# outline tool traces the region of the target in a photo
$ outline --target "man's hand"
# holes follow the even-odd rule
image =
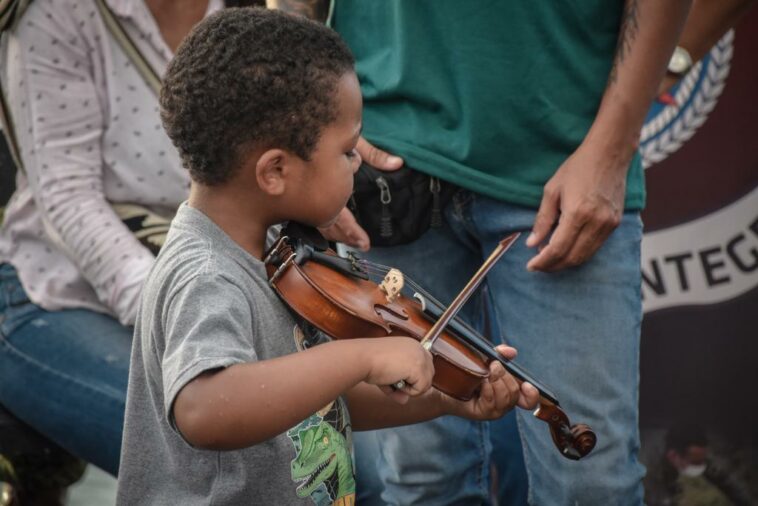
[[[373,167],[385,171],[394,171],[400,169],[403,165],[403,160],[399,157],[388,153],[372,145],[361,136],[357,142],[356,149],[364,162]]]
[[[508,373],[500,363],[493,361],[490,366],[490,376],[483,383],[478,396],[468,401],[459,401],[440,393],[450,405],[448,411],[457,416],[475,420],[493,420],[501,417],[516,405],[524,409],[533,409],[539,401],[539,393],[535,387],[524,381],[520,386],[516,379]],[[496,348],[499,353],[509,359],[516,357],[516,349],[501,344]]]
[[[618,155],[608,154],[594,145],[585,142],[567,159],[545,186],[542,199],[532,232],[526,243],[528,247],[540,246],[538,254],[527,263],[527,270],[551,272],[580,265],[589,259],[601,246],[614,229],[619,225],[623,211],[628,166],[634,151]],[[542,243],[550,236],[547,245]],[[550,233],[557,220],[557,227]]]
[[[334,223],[328,227],[320,229],[321,233],[329,240],[343,243],[366,252],[370,247],[370,241],[366,232],[357,222],[349,209],[344,208]],[[356,148],[364,163],[383,171],[394,171],[402,167],[404,161],[399,157],[390,154],[372,145],[361,136],[357,143]]]
[[[340,242],[357,249],[361,251],[368,251],[370,245],[370,241],[368,236],[364,229],[358,224],[352,212],[346,206],[340,212],[336,220],[330,226],[319,229],[323,236],[330,241]]]

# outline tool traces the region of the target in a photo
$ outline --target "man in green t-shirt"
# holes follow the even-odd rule
[[[488,274],[491,322],[520,350],[519,362],[552,388],[573,420],[588,423],[599,436],[596,450],[579,463],[564,458],[555,450],[545,424],[524,412],[516,413],[529,482],[528,499],[531,504],[641,504],[643,468],[638,462],[638,364],[641,311],[639,250],[642,230],[639,214],[645,199],[643,173],[636,151],[641,125],[662,76],[691,0],[652,0],[547,2],[462,2],[456,0],[335,1],[330,11],[330,22],[353,50],[364,99],[363,137],[357,148],[367,164],[388,172],[405,166],[461,187],[444,209],[444,223],[406,245],[370,249],[369,259],[398,268],[445,302],[452,299],[501,238],[513,231],[528,232]],[[489,489],[489,426],[446,417],[433,422],[356,437],[358,501],[364,504],[473,504],[487,501]],[[369,238],[346,210],[327,233],[362,249],[369,248]],[[311,1],[268,0],[279,7],[325,18],[328,10]],[[482,300],[469,303],[465,317],[478,328],[482,320]],[[519,500],[504,494],[500,502],[513,505]],[[504,444],[518,445],[516,437]]]

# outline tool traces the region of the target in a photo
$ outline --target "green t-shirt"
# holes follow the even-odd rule
[[[370,141],[404,158],[409,166],[506,202],[535,207],[539,205],[544,184],[582,141],[595,118],[613,60],[623,3],[604,0],[553,1],[371,0],[337,0],[332,17],[332,26],[340,33],[355,54],[364,100],[364,136]],[[644,179],[638,155],[632,162],[627,183],[626,209],[641,209],[644,205]]]

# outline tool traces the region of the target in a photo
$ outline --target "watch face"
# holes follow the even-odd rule
[[[677,46],[669,62],[668,70],[673,73],[681,75],[687,72],[692,65],[692,61],[690,55],[683,49]]]

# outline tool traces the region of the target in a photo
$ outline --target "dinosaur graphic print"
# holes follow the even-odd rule
[[[291,462],[291,478],[297,485],[296,493],[298,497],[305,498],[309,497],[317,506],[355,506],[355,481],[352,454],[352,436],[349,416],[346,405],[342,399],[338,398],[296,426],[286,432],[295,449],[296,455]],[[309,347],[300,328],[296,327],[294,333],[298,350]]]

